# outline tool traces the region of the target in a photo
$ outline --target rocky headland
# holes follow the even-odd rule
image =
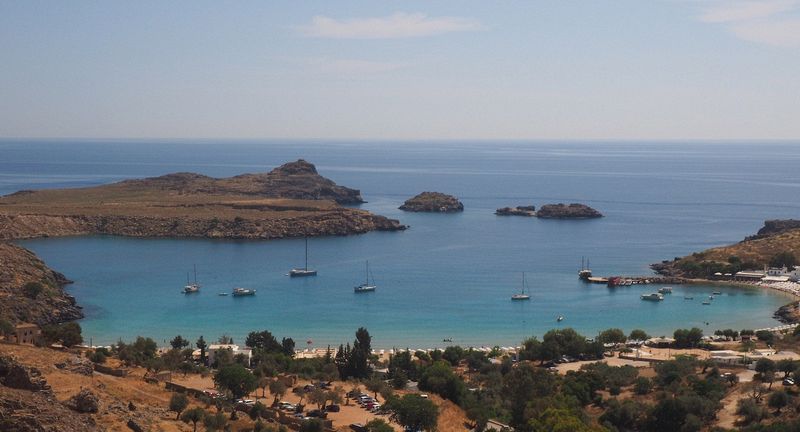
[[[422,192],[416,196],[407,200],[398,208],[402,210],[413,212],[429,212],[450,213],[463,211],[464,207],[462,203],[454,196],[436,192]]]
[[[65,292],[64,286],[70,282],[62,274],[50,269],[30,251],[16,245],[0,242],[0,318],[12,323],[27,322],[35,323],[41,326],[83,318],[82,310],[76,303],[74,298]]]
[[[500,208],[495,211],[495,214],[499,216],[513,216],[536,217],[535,206],[531,205],[530,206],[526,206],[508,207]]]
[[[766,265],[779,264],[782,260],[791,259],[800,260],[800,225],[797,220],[770,220],[759,230],[757,234],[732,245],[717,247],[659,263],[652,264],[651,268],[659,274],[692,278],[709,278],[715,273],[734,273],[741,270],[761,270]]]
[[[364,202],[359,191],[341,186],[319,175],[313,165],[302,159],[281,166],[268,173],[248,174],[219,179],[192,173],[179,173],[88,188],[23,191],[0,197],[0,239],[6,240],[39,237],[102,234],[142,237],[189,237],[271,239],[302,236],[345,235],[364,233],[375,230],[401,230],[407,228],[398,221],[358,209],[342,207],[341,204],[354,204]]]
[[[553,219],[578,219],[599,218],[604,216],[600,212],[586,205],[577,203],[567,204],[560,203],[558,204],[545,204],[536,212],[536,216],[540,218]]]

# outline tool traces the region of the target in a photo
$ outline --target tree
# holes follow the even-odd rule
[[[374,377],[366,381],[365,386],[369,391],[373,393],[376,401],[378,401],[378,395],[386,386],[385,382],[375,377]]]
[[[438,409],[430,400],[423,398],[416,394],[409,394],[399,398],[394,398],[388,401],[387,406],[392,413],[390,418],[404,427],[413,431],[435,430],[438,418]]]
[[[679,329],[675,330],[674,334],[675,342],[675,346],[679,348],[684,348],[693,347],[697,346],[702,339],[703,333],[701,329],[695,327],[690,329]]]
[[[206,365],[207,365],[207,359],[206,350],[208,346],[204,339],[202,334],[196,342],[196,347],[201,350],[200,351],[200,358],[201,364]]]
[[[273,405],[278,404],[279,400],[285,393],[287,389],[285,384],[282,380],[278,379],[269,383],[269,389],[272,396],[273,394],[274,400]]]
[[[31,299],[37,299],[39,295],[43,292],[44,286],[39,282],[28,282],[22,287],[22,291],[25,296]]]
[[[295,353],[295,343],[293,339],[291,338],[282,338],[281,345],[282,347],[282,351],[285,355],[290,357],[294,357]]]
[[[229,391],[235,399],[241,398],[248,394],[257,388],[257,379],[253,374],[241,365],[237,364],[229,364],[218,370],[214,377],[215,385],[220,389]]]
[[[181,350],[182,349],[188,347],[190,342],[182,337],[181,335],[178,335],[170,341],[170,345],[171,345],[173,349]]]
[[[459,346],[448,346],[443,353],[443,359],[448,361],[452,366],[457,366],[461,360],[465,358],[465,352],[463,348]]]
[[[643,330],[639,329],[635,329],[630,332],[629,339],[632,340],[643,341],[648,339],[649,335]]]
[[[789,397],[787,393],[782,390],[778,390],[778,391],[771,393],[768,399],[768,405],[772,408],[776,409],[776,413],[779,414],[782,408],[786,406],[789,402]]]
[[[774,375],[777,369],[775,362],[770,359],[766,358],[760,358],[755,365],[755,369],[759,375],[757,378],[762,382],[768,384],[770,390],[774,379]]]
[[[311,420],[306,420],[302,422],[300,427],[299,432],[324,432],[324,425],[321,419],[309,419]]]
[[[367,423],[365,426],[368,432],[392,432],[395,430],[391,426],[382,419],[376,418]]]
[[[757,339],[765,342],[769,345],[772,345],[774,342],[775,334],[768,330],[758,330],[755,335]]]
[[[640,395],[644,395],[649,393],[652,389],[652,383],[650,379],[646,377],[638,377],[635,382],[634,386],[634,390],[636,394]]]
[[[269,411],[266,406],[260,402],[256,402],[250,409],[248,413],[251,419],[255,421],[259,419]]]
[[[765,417],[764,409],[757,404],[753,399],[740,399],[737,404],[736,414],[743,417],[742,422],[744,425],[759,421]]]
[[[786,266],[788,270],[793,270],[798,263],[797,257],[790,251],[785,251],[777,254],[770,259],[769,266],[779,268]]]
[[[607,344],[620,344],[626,342],[627,338],[622,330],[618,328],[611,328],[600,332],[597,338],[600,343]]]
[[[263,350],[267,352],[282,352],[283,348],[281,344],[277,342],[276,338],[272,334],[269,330],[264,330],[259,332],[250,332],[246,338],[245,343],[250,348]]]
[[[784,378],[786,378],[791,374],[795,372],[798,368],[798,363],[793,360],[789,359],[782,359],[777,362],[776,365],[777,370],[784,373]]]
[[[176,412],[176,421],[180,418],[181,413],[185,410],[188,405],[189,401],[185,394],[181,393],[176,393],[172,395],[169,404],[169,410]]]
[[[223,430],[226,426],[228,422],[227,416],[221,411],[219,411],[213,415],[208,414],[204,417],[203,422],[206,427],[207,431],[218,431]]]
[[[463,397],[466,392],[466,387],[462,379],[454,373],[452,369],[448,363],[444,361],[439,361],[425,369],[419,381],[418,385],[421,390],[430,391],[435,393],[458,404],[461,402]]]
[[[197,423],[203,420],[206,414],[205,410],[199,407],[195,407],[190,409],[183,412],[181,419],[184,423],[193,423],[193,431],[196,432],[197,430]]]
[[[50,325],[43,328],[42,332],[44,339],[51,343],[60,342],[63,346],[68,348],[84,342],[81,334],[82,330],[79,324],[75,322],[63,323],[65,324]]]
[[[14,326],[8,321],[4,319],[0,318],[0,335],[7,335],[13,332],[14,330]]]
[[[647,430],[658,432],[668,432],[679,431],[685,422],[688,412],[684,403],[680,399],[668,398],[658,402],[653,409],[650,414],[649,422],[650,426]]]

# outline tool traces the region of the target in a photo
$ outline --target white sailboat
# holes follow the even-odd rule
[[[183,288],[182,292],[185,294],[189,294],[199,292],[200,285],[197,281],[196,264],[194,267],[194,282],[190,282],[189,278],[189,274],[187,272],[187,285]]]
[[[365,283],[354,287],[354,292],[357,293],[370,292],[375,291],[376,287],[374,283],[374,277],[371,285],[370,282],[369,262],[366,260],[366,274]]]
[[[308,239],[306,236],[305,241],[305,266],[301,269],[293,268],[289,273],[289,277],[295,277],[316,276],[318,271],[308,269]]]
[[[511,298],[512,301],[526,300],[530,300],[530,295],[526,294],[525,291],[526,283],[525,278],[525,274],[523,271],[522,276],[522,288],[521,293],[512,295]]]

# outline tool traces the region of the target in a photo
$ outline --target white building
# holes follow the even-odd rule
[[[230,350],[234,357],[240,354],[246,355],[247,361],[247,366],[249,367],[252,357],[252,350],[248,348],[241,348],[237,345],[231,344],[212,344],[207,348],[208,364],[212,366],[215,362],[217,353],[222,350]]]

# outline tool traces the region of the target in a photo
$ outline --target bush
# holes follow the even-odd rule
[[[766,411],[751,399],[747,398],[739,400],[737,407],[736,414],[742,416],[742,421],[744,425],[757,422],[766,417]]]
[[[634,385],[634,392],[639,395],[644,395],[649,393],[652,389],[652,382],[649,378],[645,377],[638,377]]]
[[[39,282],[28,282],[22,287],[23,294],[27,297],[31,299],[35,299],[44,291],[44,286]]]
[[[46,326],[42,331],[43,336],[45,340],[50,343],[60,342],[65,347],[71,347],[82,343],[83,341],[81,333],[82,331],[80,325],[76,321],[63,324]]]

